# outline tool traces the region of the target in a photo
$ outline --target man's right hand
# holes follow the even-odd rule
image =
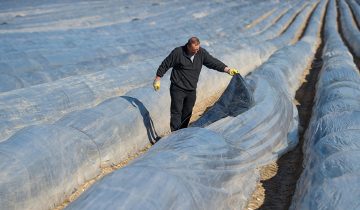
[[[158,91],[160,88],[160,78],[157,77],[157,79],[156,77],[153,83],[153,87],[155,91]]]

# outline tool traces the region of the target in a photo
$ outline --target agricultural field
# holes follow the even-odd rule
[[[360,79],[360,0],[222,0],[206,1],[172,0],[168,1],[154,0],[81,0],[77,1],[63,0],[16,1],[2,0],[0,4],[0,209],[56,209],[241,209],[360,209]],[[196,91],[196,100],[189,127],[170,132],[170,69],[161,80],[161,88],[157,92],[152,88],[158,66],[174,48],[185,44],[191,36],[198,36],[202,47],[230,67],[238,69],[240,74],[232,76],[203,66]]]

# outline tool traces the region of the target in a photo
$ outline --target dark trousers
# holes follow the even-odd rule
[[[196,100],[196,90],[190,91],[185,90],[176,86],[177,85],[171,84],[170,88],[171,102],[171,114],[170,125],[171,131],[174,131],[182,128],[186,128],[188,126],[192,113],[193,108]]]

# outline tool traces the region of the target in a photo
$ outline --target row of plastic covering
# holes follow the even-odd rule
[[[266,31],[270,30],[271,33],[265,33],[267,34],[266,38],[264,35],[264,41],[260,42],[257,40],[257,36],[254,37],[254,45],[246,45],[247,42],[252,42],[246,39],[242,39],[241,43],[245,43],[242,47],[234,51],[235,56],[226,56],[232,63],[236,61],[241,63],[241,74],[245,75],[255,68],[261,65],[265,61],[277,50],[283,47],[293,43],[297,40],[306,25],[306,22],[309,16],[315,5],[315,1],[310,1],[305,8],[300,6],[300,13],[296,16],[288,27],[278,36],[274,38],[271,38],[273,33],[276,33],[280,26],[271,27]],[[288,11],[292,14],[298,11]]]
[[[215,2],[198,1],[174,2],[170,5],[162,4],[152,6],[150,1],[133,8],[139,14],[134,21],[129,21],[127,13],[117,11],[122,9],[121,4],[112,1],[115,6],[108,6],[107,13],[98,14],[99,18],[112,14],[116,15],[118,19],[109,20],[107,24],[91,28],[73,27],[73,31],[62,31],[56,30],[42,31],[37,27],[45,20],[49,21],[49,28],[56,26],[60,28],[64,21],[72,22],[76,26],[78,20],[74,19],[66,20],[68,12],[58,12],[66,9],[61,7],[48,12],[61,19],[51,21],[52,16],[43,14],[48,8],[39,9],[38,13],[41,13],[44,19],[40,20],[32,17],[34,12],[29,12],[29,19],[25,14],[20,23],[10,21],[5,25],[0,25],[0,51],[1,55],[0,60],[0,92],[3,92],[48,82],[75,75],[87,74],[108,69],[114,69],[123,70],[118,66],[146,60],[150,61],[154,60],[158,61],[159,57],[165,56],[162,49],[166,49],[179,43],[184,44],[191,34],[195,34],[208,43],[219,41],[219,36],[225,35],[233,37],[237,35],[242,20],[251,20],[259,17],[246,12],[250,10],[256,14],[261,14],[275,6],[275,2],[258,2],[252,6],[247,1],[241,1],[223,4]],[[84,10],[78,14],[84,16],[79,18],[92,23],[93,27],[97,25],[96,21],[90,19],[84,5]],[[30,31],[17,32],[18,28],[28,26]],[[5,31],[15,28],[12,33],[1,34],[1,28]],[[155,68],[155,64],[144,66],[148,71]],[[100,6],[98,2],[88,4],[89,9],[95,6]],[[132,66],[130,70],[136,70],[137,66]],[[182,5],[191,4],[191,8]],[[9,11],[8,15],[14,14]],[[167,21],[170,19],[177,22]],[[27,23],[22,26],[22,22]]]
[[[359,27],[360,25],[360,2],[356,2],[355,0],[347,0],[348,3],[352,10],[353,14],[353,15],[355,19],[358,24]]]
[[[15,90],[0,94],[0,141],[4,141],[14,133],[20,129],[30,125],[42,123],[51,123],[59,119],[69,112],[93,107],[107,99],[126,94],[130,90],[150,85],[155,74],[155,70],[151,71],[148,67],[157,67],[163,58],[149,61],[141,61],[132,63],[122,69],[110,69],[90,74],[71,77],[59,80],[55,82],[42,84],[24,89]],[[233,50],[241,43],[241,39],[227,44],[223,42],[216,43],[212,45],[209,51],[216,51],[214,55],[231,67],[239,67],[242,75],[245,75],[266,60],[276,50],[293,42],[299,34],[306,23],[308,17],[315,3],[311,2],[295,19],[289,27],[279,37],[237,50]],[[199,84],[199,89],[204,91],[199,92],[198,102],[225,88],[229,81],[229,76],[217,72],[204,69],[200,77]],[[162,85],[162,89],[167,89],[167,85]],[[269,30],[274,31],[271,27]]]
[[[300,1],[295,4],[291,5],[287,5],[287,4],[282,7],[278,7],[274,13],[269,17],[268,17],[256,25],[256,27],[253,27],[247,30],[235,37],[226,37],[226,39],[241,39],[241,44],[237,47],[245,47],[266,40],[272,39],[280,35],[291,24],[294,19],[304,8],[307,4],[307,2]],[[260,31],[257,28],[259,27],[264,29]],[[271,17],[275,15],[275,18]],[[229,40],[232,41],[234,40]]]
[[[101,167],[108,166],[126,159],[127,155],[138,151],[150,142],[154,142],[160,133],[165,133],[169,126],[169,114],[170,98],[167,88],[162,88],[159,92],[155,92],[149,87],[140,87],[129,91],[125,95],[107,100],[92,108],[77,111],[67,114],[59,120],[52,124],[30,126],[21,130],[12,136],[6,141],[0,143],[0,154],[3,161],[0,164],[1,181],[0,186],[1,195],[0,204],[6,209],[45,209],[50,208],[62,201],[76,188],[88,180],[98,175]],[[287,149],[288,143],[287,136],[290,124],[295,134],[296,122],[290,123],[297,114],[293,112],[293,106],[288,93],[278,91],[278,84],[270,84],[270,81],[263,79],[269,77],[275,79],[274,75],[260,75],[272,71],[279,72],[279,64],[286,75],[288,70],[296,70],[296,74],[302,71],[313,53],[320,21],[321,12],[320,7],[313,15],[306,32],[307,36],[301,44],[282,50],[264,67],[269,70],[258,70],[250,80],[255,90],[255,100],[263,105],[256,108],[251,109],[252,117],[245,115],[239,118],[244,124],[246,119],[252,120],[252,138],[258,137],[257,131],[272,129],[271,133],[264,133],[262,139],[256,139],[260,143],[268,138],[273,139],[265,146],[259,144],[254,151],[271,147],[275,147],[282,151]],[[216,90],[221,86],[226,86],[223,77],[231,78],[221,72],[213,75],[205,75],[206,82],[202,82],[198,92],[200,101]],[[298,76],[290,77],[289,84],[295,85]],[[163,80],[163,87],[169,87],[169,78]],[[266,126],[272,117],[274,117],[272,127]],[[265,157],[268,159],[276,157],[276,153],[268,152],[273,154]],[[254,143],[254,139],[242,144],[244,146]],[[284,82],[283,89],[290,89]],[[295,139],[291,141],[291,145],[297,143]],[[255,114],[262,117],[256,119]],[[261,113],[269,110],[267,114]],[[273,135],[276,130],[278,134]]]
[[[296,192],[293,199],[291,209],[358,209],[360,205],[359,196],[360,198],[360,165],[359,161],[360,153],[360,75],[358,70],[353,62],[353,58],[344,44],[338,32],[337,24],[336,20],[337,16],[335,1],[332,0],[329,4],[325,25],[325,43],[323,53],[323,65],[318,80],[314,107],[312,117],[307,131],[303,149],[304,153],[304,170],[297,184]]]
[[[260,32],[262,33],[252,34],[251,36],[247,36],[246,35],[246,33],[244,34],[246,37],[242,38],[242,47],[245,47],[249,45],[253,45],[255,43],[261,42],[264,40],[272,39],[278,36],[289,26],[294,19],[304,8],[307,4],[303,2],[300,1],[290,9],[285,12],[275,23],[271,25],[271,27],[267,30]]]
[[[340,16],[341,24],[341,28],[344,35],[344,37],[352,51],[354,52],[355,56],[360,57],[360,32],[354,19],[353,18],[352,13],[349,7],[346,3],[345,0],[339,0]],[[360,8],[360,7],[358,4],[359,8]]]
[[[243,30],[239,36],[240,37],[245,37],[258,35],[266,29],[272,26],[276,22],[278,22],[280,18],[288,12],[291,8],[296,6],[297,5],[285,4],[281,4],[283,5],[278,5],[272,10],[268,13],[265,13],[263,17],[265,18],[260,21],[257,21],[246,26]],[[256,25],[256,27],[252,26]]]
[[[189,128],[177,131],[162,139],[157,143],[144,155],[127,166],[112,173],[96,183],[77,200],[69,205],[66,209],[243,209],[246,205],[248,199],[255,188],[259,175],[257,167],[276,159],[297,144],[297,128],[298,124],[297,111],[293,102],[296,89],[300,86],[300,80],[306,67],[311,61],[318,45],[321,25],[327,2],[322,0],[313,14],[303,38],[294,45],[280,49],[250,75],[246,77],[244,83],[238,75],[233,78],[224,94],[216,104]],[[251,108],[244,112],[251,101],[250,95],[243,89],[247,86],[253,94],[253,104]],[[195,127],[206,125],[205,128]]]

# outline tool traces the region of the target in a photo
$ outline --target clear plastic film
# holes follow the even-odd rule
[[[358,198],[360,193],[359,182],[359,174],[360,168],[359,161],[360,107],[359,99],[360,93],[360,77],[359,72],[354,63],[351,55],[343,42],[338,31],[336,19],[337,15],[336,2],[331,0],[328,6],[324,29],[325,41],[323,53],[323,66],[319,75],[316,91],[315,102],[303,149],[304,153],[304,170],[297,184],[296,192],[292,201],[291,209],[358,209],[360,204]],[[341,2],[339,10],[343,11],[345,2]]]
[[[154,73],[149,68],[155,69],[166,54],[164,53],[154,58],[137,61],[116,67],[105,68],[101,71],[80,73],[57,81],[41,84],[24,89],[11,91],[0,94],[0,133],[0,141],[4,141],[19,129],[30,125],[42,123],[52,123],[72,111],[87,109],[94,106],[107,99],[123,95],[129,90],[151,84]],[[202,45],[208,49],[216,49],[212,54],[230,66],[239,68],[241,75],[245,75],[264,62],[273,52],[289,44],[292,40],[301,30],[300,26],[304,24],[315,2],[306,3],[296,2],[294,10],[301,13],[286,32],[271,40],[265,40],[270,37],[264,37],[259,43],[239,49],[244,40],[236,39],[239,33],[230,31],[237,29],[231,26],[239,24],[238,19],[250,19],[255,17],[246,12],[242,13],[241,11],[268,9],[262,2],[258,4],[263,6],[246,5],[249,7],[234,6],[234,8],[221,15],[209,15],[203,18],[203,24],[189,26],[186,24],[180,25],[170,34],[178,34],[182,39],[186,40],[184,33],[195,34],[199,26],[203,25],[205,30],[198,36],[203,40]],[[204,69],[199,80],[199,89],[207,90],[211,93],[215,93],[224,89],[229,82],[229,77],[220,73]],[[154,50],[150,47],[146,47],[149,55],[153,55],[153,51],[163,47],[171,50],[180,39],[175,38],[169,43],[149,35],[145,38],[151,43],[155,42]],[[225,23],[232,27],[222,36],[229,37],[227,44],[220,42],[218,37],[208,30],[215,26]],[[281,26],[267,29],[272,34],[282,32],[289,23],[282,22]],[[133,28],[125,24],[117,27],[122,30],[129,30],[129,35]],[[70,40],[77,39],[78,34],[74,35],[69,34]],[[85,29],[80,35],[84,36],[91,31]],[[198,101],[202,102],[204,98],[199,94]],[[101,30],[109,29],[116,30],[108,26]],[[225,30],[220,27],[218,34]],[[302,9],[304,5],[308,5],[304,11]],[[122,41],[129,40],[125,36]],[[235,14],[240,17],[232,18]],[[208,7],[214,6],[210,2]],[[166,36],[162,30],[162,36]],[[160,43],[166,45],[161,47]],[[259,27],[255,24],[254,28]]]
[[[124,168],[116,171],[103,179],[93,186],[78,199],[67,207],[67,209],[180,209],[243,209],[246,205],[248,199],[255,187],[259,177],[257,167],[276,159],[297,144],[297,138],[291,135],[297,134],[297,112],[292,100],[296,90],[300,84],[299,80],[303,74],[304,68],[314,55],[319,40],[318,35],[321,26],[319,20],[318,27],[310,37],[306,37],[295,45],[280,49],[250,75],[245,78],[246,89],[252,93],[254,104],[244,113],[242,107],[244,100],[239,100],[239,106],[224,106],[234,112],[242,112],[238,115],[224,117],[221,111],[218,119],[204,128],[194,127],[177,131],[162,139],[151,148],[147,153]],[[242,98],[232,92],[232,82],[241,83],[236,86],[235,92],[243,90],[240,78],[233,78],[228,89],[209,113],[216,112],[216,106],[223,106],[220,102],[225,98]],[[315,22],[322,18],[325,10],[326,1],[322,1],[317,8],[312,16]],[[277,76],[291,73],[294,77]],[[207,112],[203,119],[207,119]],[[279,69],[280,62],[283,67]]]
[[[0,184],[0,190],[7,189],[8,185],[2,183],[14,183],[21,187],[15,188],[13,194],[5,199],[10,209],[21,209],[25,206],[34,206],[38,209],[45,209],[53,207],[87,179],[97,176],[100,167],[120,162],[129,154],[133,154],[169,130],[169,114],[170,100],[168,90],[169,84],[168,77],[162,78],[162,87],[159,92],[154,92],[148,82],[131,79],[135,77],[129,69],[129,78],[124,79],[122,73],[105,74],[106,70],[98,73],[68,78],[54,82],[1,94],[7,100],[1,100],[2,112],[11,119],[0,123],[19,130],[12,130],[14,134],[0,144],[0,150],[7,148],[8,144],[26,143],[30,145],[40,145],[43,152],[57,158],[56,161],[41,153],[24,153],[23,160],[13,166],[29,172],[31,180],[27,182],[30,187],[35,189],[42,180],[33,175],[45,169],[37,169],[42,163],[48,170],[58,164],[58,172],[52,174],[50,170],[49,180],[34,194],[17,184],[26,178],[6,175],[13,169],[9,168],[10,157],[17,157],[23,153],[14,146],[7,151],[7,161],[1,162],[1,176],[6,178]],[[156,169],[150,167],[149,172],[140,168],[146,166],[139,159],[137,169],[126,168],[138,178],[131,176],[126,179],[135,181],[137,179],[148,180],[141,175],[152,174],[151,179],[160,180],[168,174],[166,166],[176,166],[176,162],[168,161],[179,156],[180,171],[173,169],[180,174],[186,174],[186,181],[179,181],[177,174],[170,179],[167,191],[185,197],[169,198],[172,193],[163,193],[162,201],[148,198],[145,203],[135,203],[135,199],[128,200],[127,206],[135,205],[139,208],[144,204],[158,208],[171,208],[170,204],[175,202],[181,207],[183,199],[192,198],[192,202],[187,205],[192,208],[206,206],[212,208],[243,206],[254,188],[258,177],[256,167],[275,159],[296,144],[297,113],[292,102],[292,96],[297,88],[296,83],[315,51],[317,33],[308,36],[314,38],[301,40],[298,44],[281,49],[244,81],[253,93],[254,103],[249,110],[239,115],[233,108],[238,106],[231,106],[229,113],[233,112],[235,116],[227,116],[203,129],[197,128],[176,132],[167,139],[163,139],[154,146],[155,154],[149,153],[151,164],[161,161]],[[211,94],[226,87],[231,77],[223,73],[203,69],[199,88],[198,101],[204,100]],[[45,129],[40,135],[47,140],[52,139],[55,134],[59,142],[65,145],[77,140],[75,136],[81,136],[90,149],[82,150],[81,146],[68,150],[56,144],[46,144],[36,143],[42,139],[32,134],[41,128]],[[243,60],[232,59],[240,54],[235,53],[231,56],[233,46],[210,45],[218,50],[219,58],[230,66],[242,68]],[[147,185],[133,185],[128,181],[129,186],[144,192],[142,187],[147,186],[146,196],[152,196],[151,192],[159,189],[160,182],[151,182],[153,190]],[[317,9],[310,18],[319,24],[310,26],[320,28],[321,9]],[[40,193],[45,193],[47,199],[38,204],[34,203]],[[191,156],[198,159],[197,165],[186,165],[193,161],[182,161]],[[47,97],[42,94],[42,89],[51,90],[55,87],[54,92]],[[22,165],[23,161],[33,159],[39,161],[35,164]],[[202,148],[197,148],[199,140],[208,139],[215,141],[206,141]],[[47,107],[47,103],[61,104],[61,109]],[[180,185],[184,191],[174,192],[173,185]],[[300,20],[306,21],[305,15],[300,15],[296,24],[303,24]],[[77,179],[74,171],[85,174],[84,178]],[[13,110],[10,103],[2,103],[8,100],[14,100],[16,105]],[[277,74],[294,75],[290,80]],[[82,87],[71,89],[77,80]],[[65,99],[56,100],[57,93],[61,93]],[[207,157],[218,160],[211,164],[207,161]],[[115,198],[105,192],[98,195],[107,195],[106,199]],[[39,124],[44,122],[48,124],[25,127],[33,123]],[[297,30],[285,34],[291,38]],[[121,192],[123,182],[116,182]],[[64,135],[56,135],[58,130],[64,131]],[[108,80],[121,83],[114,86]],[[138,65],[146,66],[150,64],[138,62]],[[219,155],[211,155],[220,148]],[[26,137],[20,138],[22,134],[26,130]],[[116,185],[111,180],[112,190]],[[96,198],[93,203],[101,204]],[[306,14],[310,15],[310,10],[306,9]],[[275,83],[272,78],[280,78]],[[187,171],[187,167],[197,169]],[[92,157],[95,161],[87,162],[92,159],[85,157]],[[99,208],[112,208],[108,205]],[[280,62],[283,68],[277,68]],[[67,177],[73,181],[68,181],[63,177]],[[123,193],[136,196],[122,190]],[[191,192],[190,196],[182,192]],[[144,70],[144,75],[151,74]],[[17,116],[16,112],[25,114]],[[101,182],[95,186],[102,187]],[[284,41],[283,46],[290,44]],[[128,85],[128,89],[120,89]],[[210,197],[215,203],[209,202]],[[182,144],[176,141],[189,143]],[[207,173],[213,176],[206,177]],[[20,106],[20,111],[15,109]],[[58,180],[66,181],[65,184]],[[221,201],[226,196],[227,200]],[[192,184],[183,185],[187,182]],[[22,196],[16,197],[23,192]],[[103,200],[104,205],[108,203]]]

